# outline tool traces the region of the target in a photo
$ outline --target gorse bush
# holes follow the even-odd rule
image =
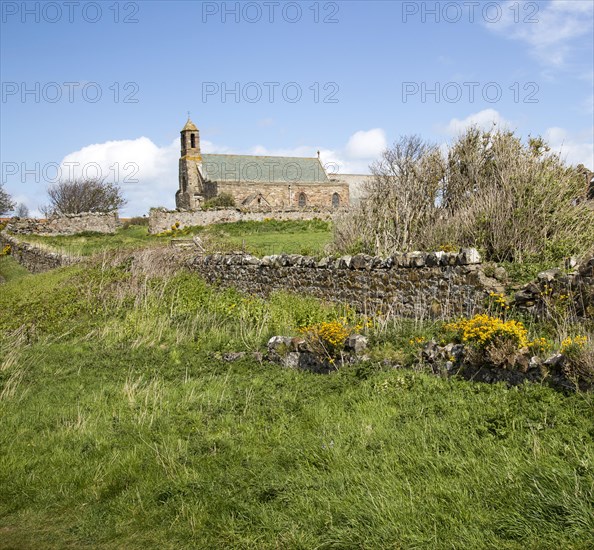
[[[309,346],[311,350],[318,354],[319,357],[323,357],[333,363],[344,349],[346,340],[351,333],[351,329],[344,321],[338,320],[325,322],[301,328],[300,332]]]
[[[594,210],[584,201],[585,189],[584,179],[579,169],[569,166],[539,138],[530,138],[526,144],[512,132],[470,128],[455,141],[444,156],[439,149],[415,136],[403,138],[383,153],[382,158],[371,167],[374,177],[364,190],[364,198],[349,216],[343,216],[335,223],[335,246],[339,251],[360,252],[385,255],[398,251],[439,249],[443,243],[476,247],[483,251],[487,260],[525,262],[550,260],[557,261],[569,255],[585,253],[594,243]]]
[[[530,343],[528,339],[528,331],[522,323],[515,320],[509,320],[507,321],[484,314],[479,314],[470,319],[463,319],[453,323],[449,323],[445,325],[445,329],[457,333],[462,343],[467,343],[472,344],[480,348],[484,348],[488,345],[497,341],[500,342],[504,340],[511,342],[518,348],[522,348],[527,347]]]

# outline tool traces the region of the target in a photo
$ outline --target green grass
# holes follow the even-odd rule
[[[10,256],[4,256],[0,258],[0,276],[7,281],[11,281],[25,276],[29,274],[29,272]]]
[[[29,242],[41,244],[58,250],[64,253],[75,255],[90,255],[107,250],[140,248],[167,242],[171,239],[166,237],[148,236],[147,226],[136,226],[132,225],[125,229],[118,230],[116,234],[110,235],[95,233],[86,233],[68,236],[19,235],[19,239],[25,240]]]
[[[594,530],[594,403],[591,394],[564,395],[536,384],[515,388],[439,378],[410,370],[385,370],[373,361],[325,376],[287,370],[249,357],[231,364],[221,360],[222,351],[261,350],[269,334],[294,334],[297,326],[354,313],[310,299],[281,293],[264,300],[208,286],[193,274],[162,275],[156,251],[147,261],[163,278],[148,276],[134,262],[120,261],[93,267],[76,266],[8,282],[0,291],[0,548],[28,549],[97,548],[263,548],[412,548],[591,549]],[[401,324],[402,331],[386,331],[384,339],[405,346],[405,334],[431,334],[432,326]]]
[[[325,246],[332,240],[331,224],[320,220],[302,221],[281,221],[270,219],[262,222],[240,222],[225,224],[217,224],[203,228],[201,227],[190,228],[177,232],[180,236],[199,233],[213,240],[224,248],[234,247],[259,256],[284,253],[291,254],[305,254],[318,256],[323,255]]]
[[[119,230],[113,235],[94,233],[88,233],[70,236],[59,236],[53,237],[34,235],[24,235],[19,238],[53,248],[65,253],[85,256],[108,250],[142,248],[167,243],[173,238],[190,238],[195,234],[201,234],[211,239],[223,249],[243,249],[251,253],[261,255],[287,253],[301,253],[317,255],[322,254],[324,246],[331,241],[330,223],[318,220],[306,221],[282,221],[270,220],[263,222],[241,222],[226,224],[220,224],[204,227],[191,227],[165,235],[149,235],[146,226],[133,225]]]

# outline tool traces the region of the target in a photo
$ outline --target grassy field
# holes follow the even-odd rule
[[[242,249],[254,254],[304,253],[318,255],[322,253],[324,246],[331,241],[330,223],[318,220],[308,221],[282,221],[270,220],[265,222],[241,222],[226,224],[219,224],[206,227],[195,227],[160,235],[149,235],[146,226],[133,225],[121,229],[114,235],[105,235],[94,233],[53,237],[34,235],[23,235],[18,238],[53,248],[65,253],[76,255],[89,255],[108,250],[142,248],[167,243],[173,238],[190,238],[194,235],[198,234],[215,243],[218,248],[227,249]]]
[[[594,400],[591,394],[564,395],[536,384],[515,388],[439,378],[411,370],[387,369],[372,361],[325,376],[287,370],[248,356],[237,362],[224,362],[226,351],[259,351],[272,334],[296,334],[298,326],[354,314],[351,310],[281,293],[264,300],[207,286],[197,277],[162,265],[157,251],[88,267],[76,266],[40,275],[15,278],[0,289],[0,549],[125,548],[281,548],[590,549],[594,542]],[[398,348],[415,335],[429,335],[436,326],[397,322],[379,338],[371,328],[370,339]]]
[[[2,256],[0,259],[0,276],[4,278],[7,281],[11,281],[28,275],[28,271],[14,260],[11,256]]]

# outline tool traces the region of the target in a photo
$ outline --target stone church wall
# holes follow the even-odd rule
[[[235,182],[223,181],[217,183],[217,194],[227,193],[233,196],[237,206],[243,206],[245,200],[256,195],[261,194],[263,201],[260,206],[267,206],[278,209],[299,208],[299,197],[302,193],[305,198],[305,205],[311,207],[326,208],[333,208],[332,198],[334,194],[338,194],[339,200],[339,206],[345,207],[349,205],[349,188],[347,184],[338,181],[320,183],[296,182],[289,184],[278,184],[268,183],[264,184],[252,182]],[[246,207],[258,207],[258,204],[245,204]]]
[[[202,210],[189,211],[179,210],[172,211],[152,208],[149,215],[149,234],[155,234],[170,230],[172,225],[178,222],[181,228],[193,226],[203,226],[220,223],[230,223],[242,221],[256,221],[261,222],[266,219],[285,220],[297,220],[304,221],[316,219],[321,219],[329,222],[337,212],[336,210],[320,209],[286,210],[286,211],[263,209],[256,211],[243,211],[238,209]]]
[[[384,259],[365,255],[347,256],[338,259],[326,258],[319,261],[311,257],[296,255],[267,256],[260,259],[249,255],[214,255],[198,256],[189,267],[210,282],[264,296],[275,290],[286,290],[314,296],[326,300],[349,303],[362,312],[390,312],[401,316],[438,318],[473,314],[482,310],[489,293],[503,291],[500,283],[484,274],[478,253],[472,248],[457,254],[443,253],[408,253]]]
[[[94,232],[107,234],[111,234],[115,233],[120,224],[117,211],[109,213],[91,213],[71,214],[63,216],[50,218],[46,220],[42,220],[30,218],[15,218],[11,219],[7,226],[7,230],[15,234],[36,234],[52,236],[65,235],[70,235],[85,232]]]

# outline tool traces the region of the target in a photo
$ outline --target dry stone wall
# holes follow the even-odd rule
[[[33,244],[21,241],[3,231],[0,234],[0,249],[3,249],[6,245],[10,245],[10,253],[18,263],[22,265],[28,270],[33,273],[41,273],[56,268],[75,264],[80,262],[82,259],[76,256],[70,256],[51,251]]]
[[[296,210],[274,210],[244,211],[234,208],[227,209],[207,210],[179,210],[151,209],[149,216],[149,233],[154,234],[170,230],[172,225],[178,222],[181,228],[192,226],[203,226],[220,223],[230,223],[242,221],[256,221],[260,222],[266,219],[285,220],[300,220],[304,221],[316,219],[321,219],[327,221],[331,220],[337,211],[333,210],[312,209]]]
[[[52,236],[65,235],[70,235],[85,232],[93,232],[109,234],[114,234],[120,225],[119,217],[117,212],[109,213],[91,213],[71,214],[63,216],[50,218],[46,220],[42,220],[30,218],[12,218],[7,226],[8,231],[15,234],[36,234]]]
[[[528,312],[539,317],[545,317],[556,314],[556,310],[566,310],[571,314],[581,318],[594,319],[594,257],[586,260],[576,266],[573,272],[565,273],[560,269],[552,269],[540,273],[535,281],[528,283],[514,295],[513,303],[519,310]],[[572,302],[570,308],[568,301]]]
[[[197,256],[189,266],[211,283],[237,287],[241,290],[264,296],[275,290],[288,290],[317,297],[322,299],[349,303],[362,312],[389,312],[406,317],[433,318],[470,315],[482,310],[488,293],[504,291],[500,283],[484,274],[478,253],[473,249],[467,249],[457,254],[441,252],[431,253],[416,252],[383,258],[359,255],[317,260],[311,257],[296,255],[279,255],[260,258],[242,254]]]

